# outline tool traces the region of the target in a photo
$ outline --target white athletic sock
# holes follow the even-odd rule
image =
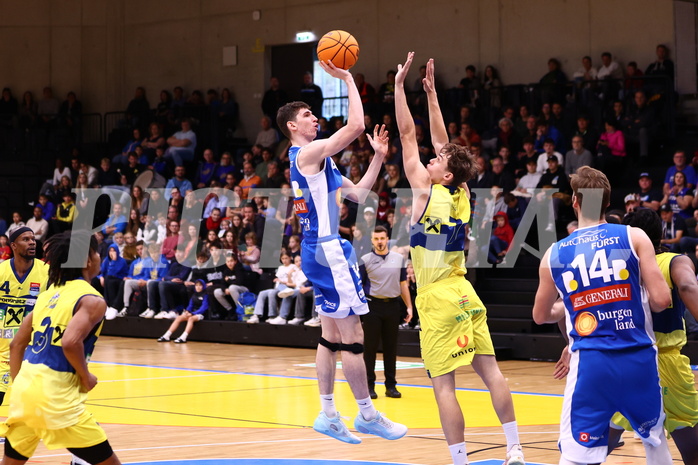
[[[333,418],[337,416],[337,412],[334,400],[334,394],[330,394],[328,395],[320,395],[320,398],[322,410],[328,418]]]
[[[377,411],[374,406],[370,397],[370,396],[364,399],[357,399],[356,401],[359,407],[361,415],[365,420],[370,421],[374,419],[377,415]]]
[[[172,332],[168,330],[169,331],[166,331],[162,337],[166,339],[169,339],[172,334]]]
[[[449,445],[449,450],[451,454],[453,462],[453,465],[465,465],[468,463],[467,456],[467,451],[465,442]]]
[[[559,463],[559,465],[585,465],[585,464],[578,462],[576,462],[570,461],[561,456]]]
[[[660,436],[660,444],[657,446],[653,446],[644,440],[643,441],[643,445],[645,449],[647,463],[655,465],[671,465],[673,462],[668,446],[666,436],[662,433]]]
[[[88,462],[74,455],[72,455],[71,464],[78,465],[90,465]]]
[[[512,421],[501,425],[503,429],[506,438],[507,446],[507,452],[515,445],[520,445],[518,430],[518,426],[516,421]]]
[[[188,336],[188,334],[186,331],[184,332],[180,335],[179,339],[184,340],[186,340]]]

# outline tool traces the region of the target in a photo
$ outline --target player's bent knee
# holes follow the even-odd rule
[[[114,454],[108,440],[90,447],[82,448],[69,448],[68,450],[74,455],[91,464],[98,464],[104,462]]]
[[[4,455],[9,458],[20,461],[27,461],[29,457],[26,457],[17,452],[12,446],[8,438],[7,440],[6,438],[4,446]]]
[[[340,345],[340,350],[345,351],[351,352],[354,354],[362,354],[364,351],[364,345],[360,343],[345,344],[343,343],[338,345]]]
[[[335,343],[328,341],[323,337],[319,337],[319,344],[333,352],[337,352],[341,348],[341,344],[339,343]]]

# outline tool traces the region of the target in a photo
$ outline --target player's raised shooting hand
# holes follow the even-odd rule
[[[329,74],[334,77],[342,80],[353,79],[353,77],[349,71],[337,67],[330,61],[318,61],[322,69]]]

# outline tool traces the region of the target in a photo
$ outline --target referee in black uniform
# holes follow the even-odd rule
[[[382,339],[386,397],[400,398],[401,394],[396,388],[396,360],[398,329],[401,322],[401,310],[399,300],[401,296],[407,308],[407,316],[404,321],[409,322],[412,315],[412,305],[406,277],[405,261],[402,255],[388,250],[388,233],[386,227],[378,226],[374,229],[371,239],[373,250],[362,257],[360,269],[365,293],[368,299],[369,313],[362,316],[364,332],[364,356],[370,395],[372,399],[378,398],[375,389],[375,362],[379,343]]]

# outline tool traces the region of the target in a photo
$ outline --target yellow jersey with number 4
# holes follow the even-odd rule
[[[48,265],[38,259],[34,259],[33,264],[29,271],[21,279],[17,274],[14,264],[14,258],[0,263],[0,373],[5,374],[9,369],[9,345],[26,315],[32,312],[37,298],[40,293],[46,290],[48,278]],[[2,386],[6,386],[3,381],[0,391],[3,391]]]

